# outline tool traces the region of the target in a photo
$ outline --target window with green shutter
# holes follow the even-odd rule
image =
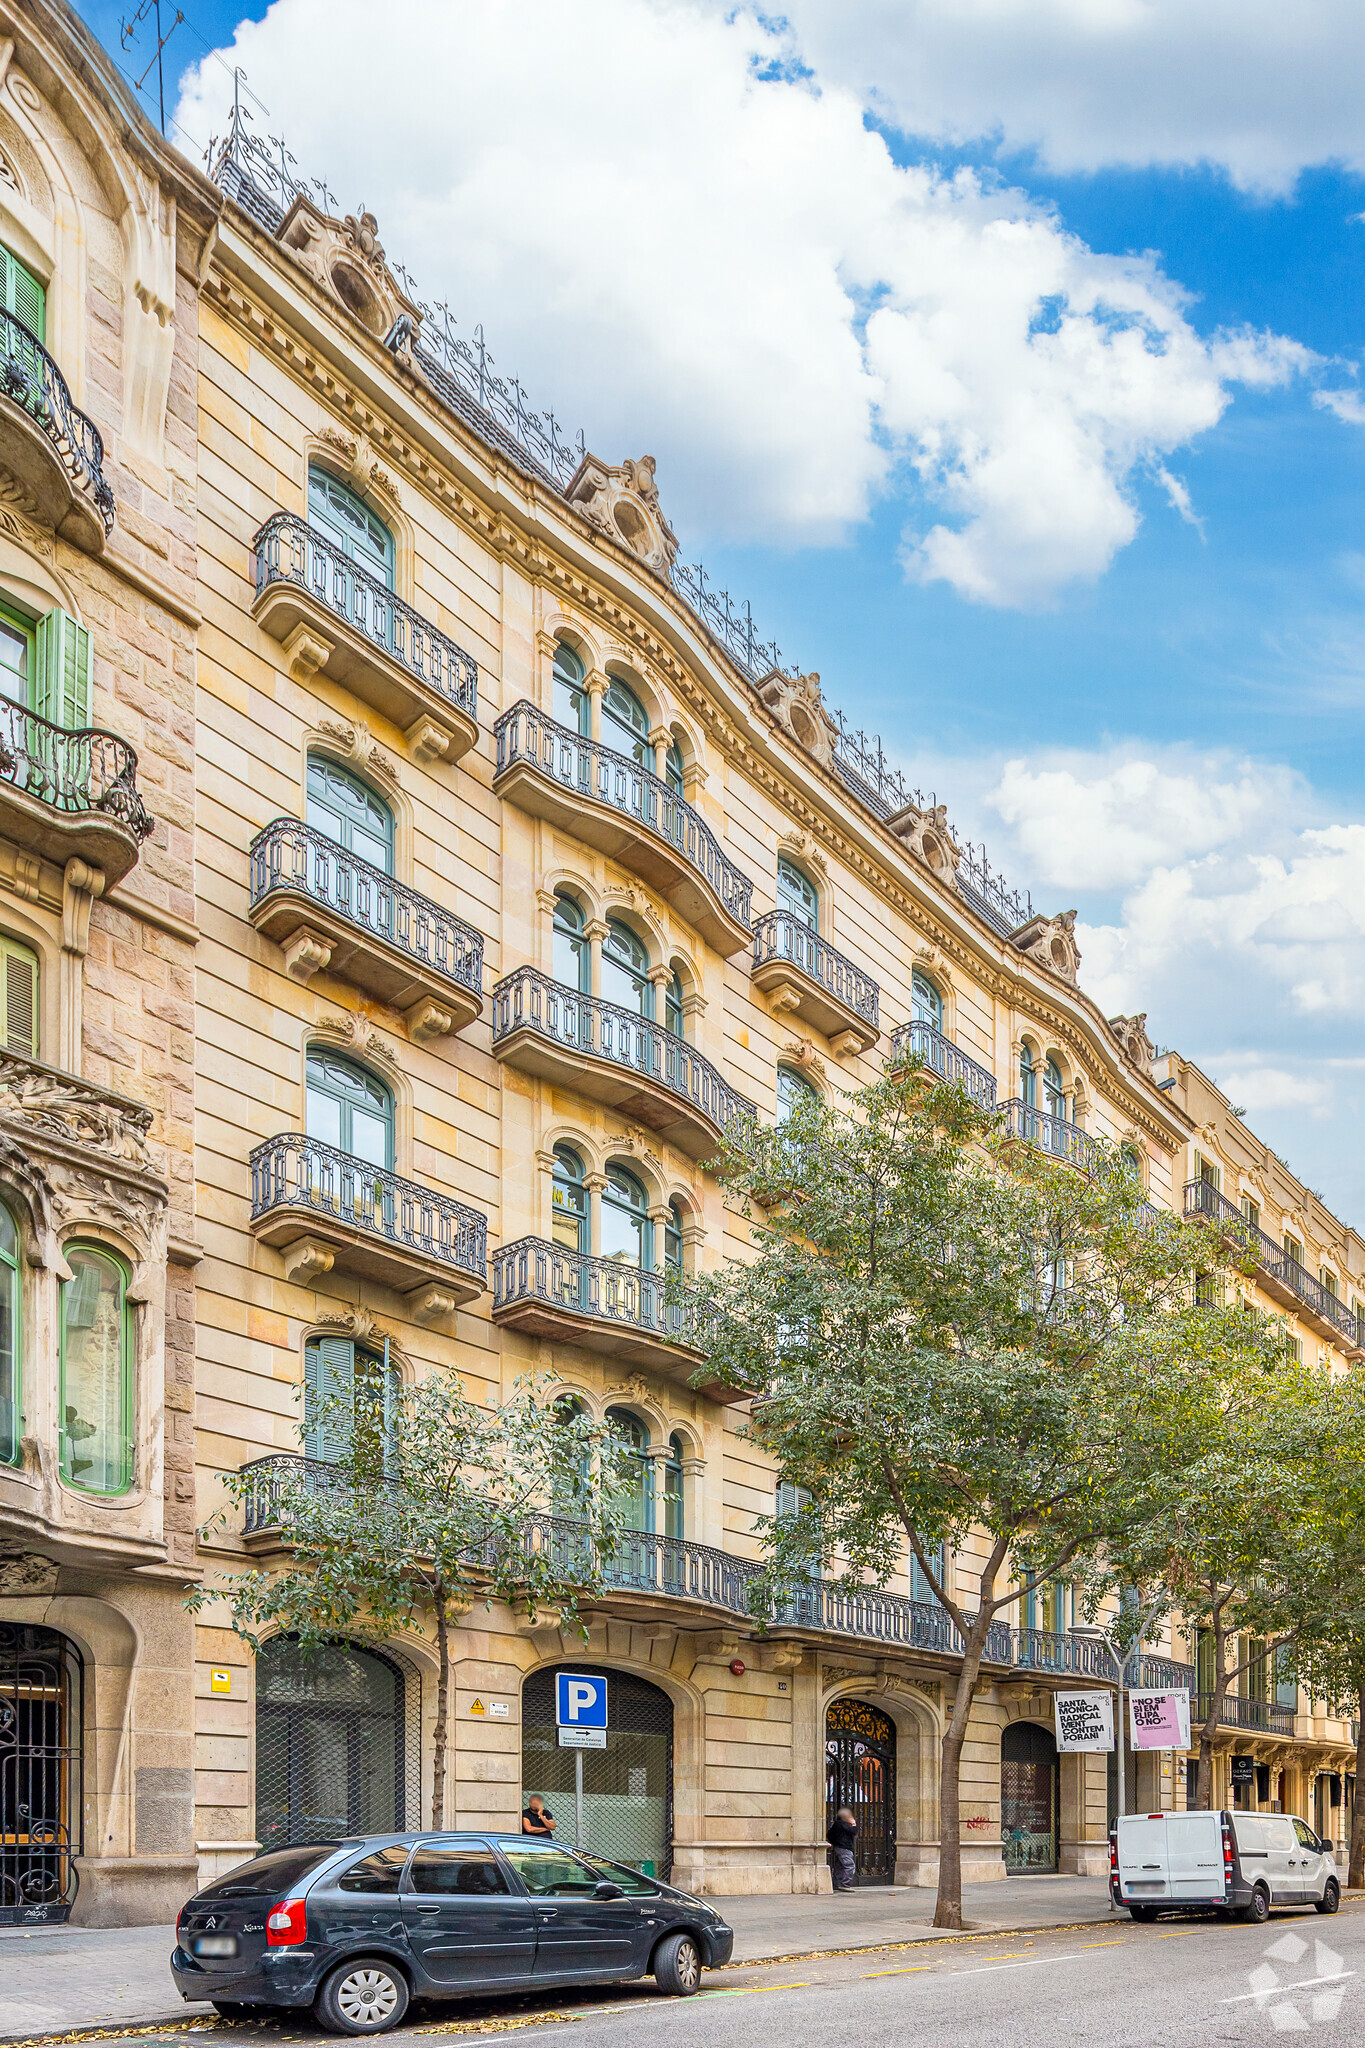
[[[0,604],[0,696],[26,710],[32,709],[36,671],[35,630],[32,621],[8,605]]]
[[[0,1043],[9,1051],[30,1058],[38,1058],[38,960],[28,947],[0,935]]]
[[[83,730],[91,725],[91,645],[89,629],[56,607],[39,620],[35,635],[37,712],[52,723],[70,731]]]
[[[33,274],[7,249],[0,245],[0,262],[3,266],[4,306],[41,342],[45,342],[45,288]]]
[[[374,1478],[383,1475],[400,1379],[397,1367],[386,1363],[383,1355],[339,1337],[321,1337],[309,1340],[305,1347],[304,1404],[304,1456],[327,1463],[354,1463]]]

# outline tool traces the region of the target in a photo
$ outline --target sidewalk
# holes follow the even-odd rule
[[[168,1962],[175,1929],[172,1925],[126,1929],[0,1929],[0,2041],[63,2030],[153,2023],[211,2011],[211,2007],[185,2004],[172,1990]],[[932,1938],[933,1891],[877,1887],[836,1895],[717,1898],[712,1901],[736,1929],[735,1960],[752,1961],[790,1953]],[[1106,1917],[1108,1906],[1105,1880],[1039,1876],[964,1887],[965,1916],[972,1932],[1044,1927]]]

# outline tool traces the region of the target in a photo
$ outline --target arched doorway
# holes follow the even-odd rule
[[[81,1736],[80,1661],[74,1646],[54,1629],[0,1621],[0,1925],[66,1921],[78,1885],[73,1860],[81,1853]]]
[[[1023,1721],[1008,1726],[1003,1732],[1001,1746],[1001,1824],[1005,1866],[1009,1875],[1051,1872],[1058,1868],[1059,1814],[1058,1754],[1054,1735],[1041,1724]]]
[[[407,1682],[395,1663],[373,1652],[339,1644],[306,1651],[291,1637],[279,1637],[264,1645],[256,1664],[256,1832],[263,1850],[340,1835],[398,1830],[419,1823],[418,1800],[409,1796]]]
[[[608,1677],[608,1724],[606,1749],[570,1749],[559,1746],[555,1709],[555,1668],[541,1670],[528,1677],[523,1692],[522,1800],[539,1791],[555,1816],[557,1840],[601,1855],[666,1880],[671,1866],[673,1811],[673,1707],[666,1692],[631,1673],[582,1662],[556,1668]]]
[[[889,1884],[893,1881],[896,1851],[896,1730],[890,1718],[868,1703],[852,1698],[833,1701],[826,1715],[826,1825],[831,1824],[839,1807],[850,1807],[858,1823],[855,1861],[859,1882]]]

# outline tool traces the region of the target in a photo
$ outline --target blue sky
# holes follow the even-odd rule
[[[1153,1036],[1199,1058],[1247,1108],[1254,1124],[1344,1214],[1365,1226],[1365,1174],[1354,1132],[1365,1104],[1365,807],[1361,787],[1365,648],[1365,413],[1358,394],[1365,256],[1365,18],[1353,0],[1307,0],[1291,15],[1267,0],[1087,0],[798,0],[786,18],[747,18],[705,0],[579,0],[570,40],[549,0],[401,0],[379,51],[360,0],[278,0],[264,24],[205,0],[168,47],[170,76],[233,41],[277,132],[344,202],[374,206],[387,247],[470,329],[481,318],[500,364],[608,458],[650,449],[685,552],[752,605],[762,629],[895,753],[1042,908],[1080,908],[1085,983],[1108,1010],[1147,1009]],[[185,82],[179,120],[202,143],[231,95],[227,71],[211,61]],[[151,53],[118,56],[118,7],[81,10],[127,71]]]

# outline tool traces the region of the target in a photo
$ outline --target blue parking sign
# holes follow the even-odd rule
[[[605,1676],[564,1672],[556,1674],[556,1720],[559,1728],[588,1728],[605,1730],[607,1726],[607,1680]]]

